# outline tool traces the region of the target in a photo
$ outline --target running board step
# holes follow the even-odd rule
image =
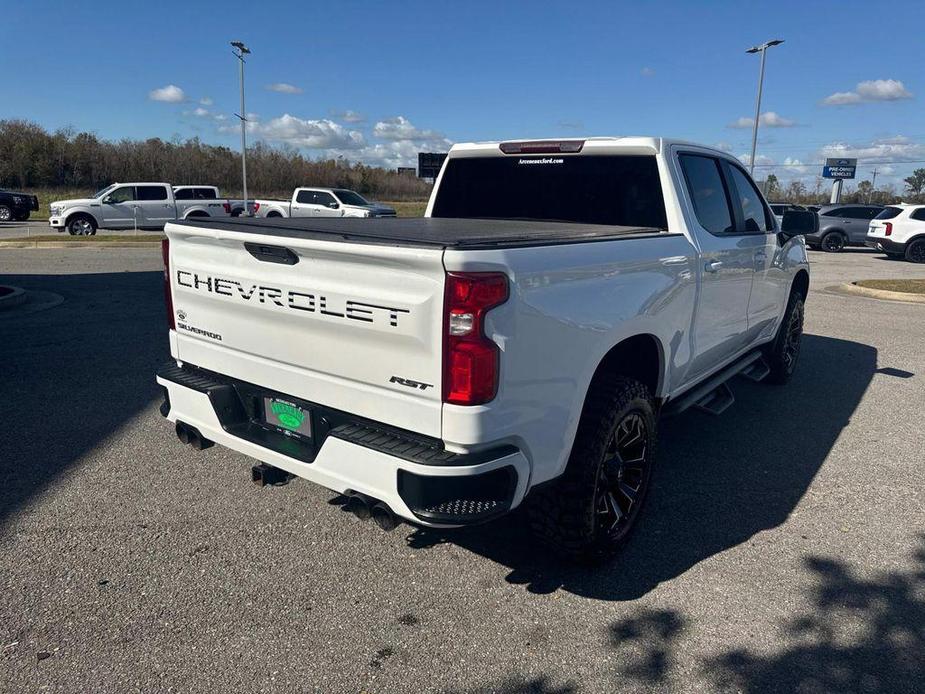
[[[769,375],[770,371],[769,367],[763,358],[761,358],[753,362],[745,369],[738,374],[754,382],[760,382]]]
[[[735,399],[731,390],[726,383],[722,383],[700,400],[693,404],[695,407],[713,415],[719,415],[734,403]]]
[[[755,350],[736,361],[691,390],[668,402],[663,413],[666,417],[676,415],[693,406],[713,414],[719,414],[729,407],[734,402],[734,398],[727,384],[730,379],[737,375],[744,375],[754,380],[758,380],[768,373],[768,369],[759,350]]]

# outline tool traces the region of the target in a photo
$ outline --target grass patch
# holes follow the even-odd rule
[[[159,233],[141,233],[137,235],[120,235],[112,234],[92,236],[71,236],[67,234],[45,235],[36,235],[24,237],[6,238],[0,238],[0,242],[49,242],[72,243],[91,243],[104,245],[115,242],[123,243],[146,242],[158,242],[167,237]]]
[[[925,279],[888,279],[884,280],[861,280],[854,283],[858,286],[878,290],[918,294],[925,294]]]
[[[427,207],[427,200],[422,201],[407,201],[385,202],[384,204],[391,206],[395,209],[399,217],[422,217]]]

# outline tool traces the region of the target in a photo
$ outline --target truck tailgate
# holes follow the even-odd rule
[[[182,361],[310,402],[435,437],[441,434],[441,389],[444,268],[441,248],[407,248],[312,239],[284,238],[189,224],[168,224],[165,230],[170,244],[170,273],[176,331],[173,356]]]

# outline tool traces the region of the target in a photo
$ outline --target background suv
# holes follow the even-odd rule
[[[925,205],[902,205],[886,206],[870,224],[866,244],[881,251],[892,257],[903,257],[910,262],[925,263]]]
[[[819,249],[829,252],[840,252],[847,246],[862,246],[866,244],[868,227],[872,219],[878,215],[884,207],[880,205],[841,204],[823,206],[818,210],[819,220],[819,231],[814,234],[806,235],[805,239],[810,248]]]

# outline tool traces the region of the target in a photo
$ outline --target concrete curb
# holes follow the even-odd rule
[[[55,241],[4,241],[0,240],[0,249],[5,248],[14,248],[18,249],[33,248],[46,248],[51,249],[74,248],[151,248],[160,247],[160,240],[154,241],[132,242],[67,242],[63,241],[59,242]]]
[[[841,294],[853,295],[885,300],[898,301],[908,303],[916,303],[925,304],[925,294],[919,294],[882,290],[859,286],[853,283],[846,283],[829,288]]]
[[[0,294],[0,310],[2,310],[17,306],[25,302],[26,298],[25,290],[11,285],[0,285],[0,289],[10,290],[4,293]]]

